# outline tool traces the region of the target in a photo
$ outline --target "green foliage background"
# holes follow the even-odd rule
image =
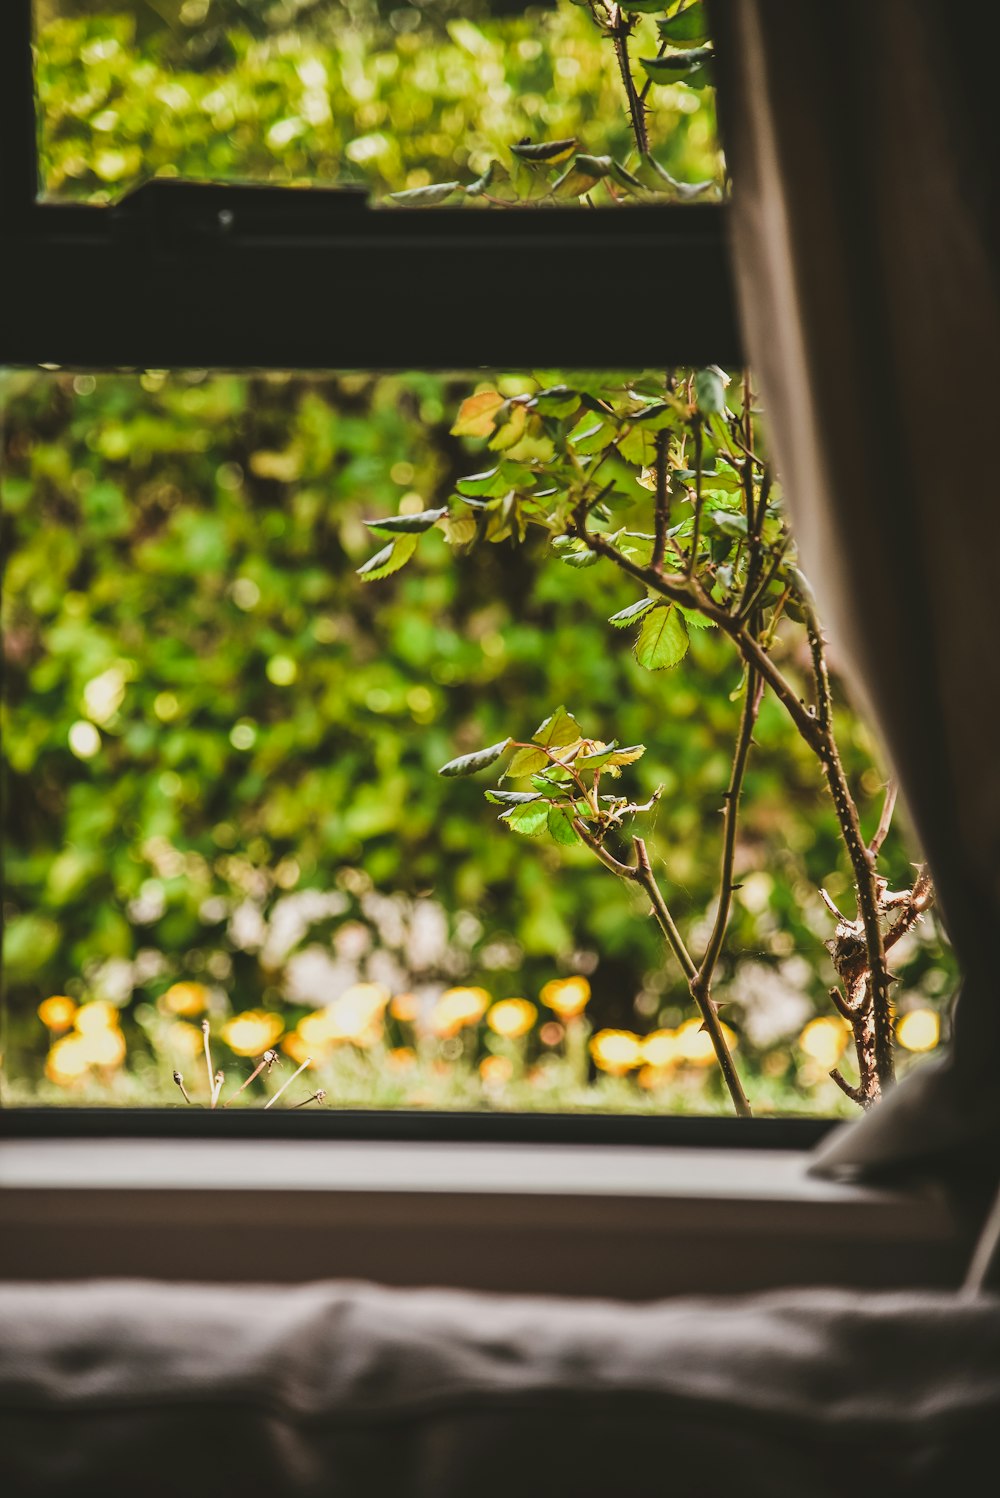
[[[367,587],[354,572],[376,547],[364,520],[445,500],[459,477],[483,465],[477,445],[449,435],[456,410],[480,376],[29,372],[4,375],[5,1064],[10,1097],[56,1096],[39,1078],[46,1038],[34,1009],[48,993],[116,997],[131,1045],[143,1051],[143,1014],[173,980],[192,977],[220,985],[233,1009],[277,1008],[294,1020],[310,1003],[288,978],[296,955],[318,946],[370,978],[392,971],[413,984],[480,982],[496,996],[529,995],[557,972],[591,971],[594,1024],[649,1029],[690,1015],[685,988],[637,899],[579,851],[524,843],[496,824],[478,785],[438,778],[443,761],[515,730],[527,738],[551,707],[565,701],[588,731],[650,746],[634,774],[640,796],[665,787],[650,835],[678,918],[688,926],[710,916],[718,856],[718,812],[729,766],[740,667],[714,631],[697,631],[682,667],[650,675],[605,621],[636,593],[610,570],[564,568],[530,540],[518,551],[483,546],[458,566],[438,532],[423,540],[419,566]],[[194,176],[361,177],[379,194],[483,166],[519,138],[579,134],[588,149],[628,152],[611,53],[577,6],[498,18],[355,10],[349,31],[216,29],[213,51],[178,62],[178,33],[116,17],[40,12],[39,67],[45,184],[51,192],[100,200],[155,170]],[[717,993],[792,989],[827,1013],[829,920],[815,889],[848,895],[833,818],[808,757],[773,701],[765,703],[747,783],[740,861],[744,881]],[[656,152],[684,181],[719,175],[710,95],[662,88]],[[766,1105],[840,1109],[841,1094],[809,1073],[784,1036],[756,1044],[745,1034],[742,1051]],[[936,1004],[951,985],[951,963],[931,926],[913,950],[905,991]],[[881,787],[867,730],[845,710],[842,743],[872,825]],[[284,901],[306,890],[337,897],[283,946],[267,939]],[[439,907],[449,936],[414,959],[414,926]],[[70,750],[71,727],[95,720],[101,748],[87,759]],[[908,853],[895,833],[886,869],[901,884],[909,874]],[[326,96],[330,117],[309,123],[308,90]],[[738,1031],[748,1010],[734,1004],[724,1015]],[[368,153],[350,147],[377,134],[387,143]]]

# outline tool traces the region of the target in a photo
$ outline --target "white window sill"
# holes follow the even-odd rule
[[[808,1154],[793,1150],[301,1140],[9,1139],[0,1143],[0,1278],[37,1279],[101,1275],[225,1281],[296,1282],[320,1278],[364,1278],[392,1284],[433,1284],[495,1290],[645,1298],[816,1283],[879,1287],[957,1284],[968,1247],[944,1199],[933,1194],[879,1190],[817,1180],[807,1175]]]

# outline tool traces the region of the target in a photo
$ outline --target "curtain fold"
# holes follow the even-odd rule
[[[833,7],[788,0],[720,0],[712,7],[724,144],[732,182],[732,251],[748,356],[756,371],[803,564],[850,682],[881,734],[936,883],[940,907],[964,975],[948,1061],[921,1067],[869,1114],[836,1133],[817,1155],[818,1170],[872,1175],[917,1166],[947,1172],[974,1159],[1000,1160],[1000,998],[995,951],[1000,930],[1000,641],[997,563],[1000,552],[1000,291],[997,272],[996,111],[990,107],[988,48],[945,0],[848,0]]]

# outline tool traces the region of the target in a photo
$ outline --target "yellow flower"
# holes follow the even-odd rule
[[[181,1016],[192,1016],[203,1012],[208,1005],[209,989],[201,983],[184,981],[175,983],[160,996],[158,1004],[161,1009],[170,1014]]]
[[[586,1007],[591,997],[590,984],[584,976],[573,976],[563,979],[552,980],[544,985],[540,994],[541,1002],[564,1020],[572,1019],[580,1015]]]
[[[605,1029],[593,1036],[590,1042],[590,1052],[597,1067],[613,1075],[622,1075],[642,1063],[642,1042],[637,1035],[623,1030]]]
[[[87,1003],[78,1008],[74,1021],[75,1029],[82,1035],[91,1035],[104,1031],[117,1029],[119,1024],[119,1012],[116,1007],[105,1001],[98,1000]]]
[[[506,1038],[517,1038],[527,1033],[532,1027],[537,1017],[537,1007],[523,998],[512,998],[493,1005],[487,1016],[487,1023],[496,1034]]]
[[[488,1056],[481,1061],[479,1067],[480,1077],[485,1088],[501,1088],[510,1080],[513,1073],[513,1065],[509,1058],[504,1056]]]
[[[284,1023],[278,1015],[263,1010],[250,1010],[236,1015],[223,1025],[221,1031],[222,1039],[236,1055],[247,1057],[255,1057],[272,1047],[284,1030]]]
[[[936,1011],[924,1008],[912,1010],[901,1017],[896,1026],[897,1039],[904,1048],[913,1052],[926,1052],[936,1048],[940,1039],[940,1021]]]
[[[642,1043],[642,1057],[647,1066],[659,1070],[669,1067],[677,1061],[678,1049],[676,1033],[669,1029],[660,1029],[647,1034]]]
[[[684,1022],[675,1033],[678,1058],[690,1065],[699,1066],[708,1066],[714,1064],[716,1060],[715,1052],[710,1034],[704,1029],[700,1018],[693,1018]],[[728,1026],[721,1024],[720,1028],[729,1048],[734,1050],[738,1043],[738,1038]]]
[[[491,996],[485,989],[472,987],[457,987],[444,991],[435,1003],[429,1019],[429,1028],[434,1035],[440,1038],[451,1037],[467,1026],[477,1023],[482,1017],[490,1003]]]
[[[380,1036],[382,1015],[389,998],[389,992],[379,984],[355,984],[329,1004],[304,1017],[297,1026],[298,1033],[307,1044],[317,1049],[323,1049],[337,1043],[348,1042],[363,1047],[373,1045]]]
[[[125,1060],[126,1048],[124,1037],[119,1028],[115,1027],[95,1030],[80,1036],[81,1048],[80,1054],[90,1065],[108,1068],[120,1065]]]
[[[90,1063],[86,1050],[86,1043],[83,1037],[72,1033],[56,1041],[51,1048],[46,1061],[45,1072],[49,1080],[61,1086],[67,1085],[78,1079],[88,1071]]]
[[[55,1031],[65,1030],[71,1025],[77,1006],[73,999],[64,995],[52,995],[38,1004],[37,1013],[43,1024],[49,1029]]]
[[[392,1000],[390,1006],[390,1013],[398,1022],[411,1023],[419,1017],[420,1009],[420,1003],[417,996],[411,991],[396,995]]]
[[[815,1018],[804,1027],[799,1038],[799,1047],[808,1057],[826,1070],[835,1066],[848,1042],[848,1028],[844,1020],[832,1016]]]

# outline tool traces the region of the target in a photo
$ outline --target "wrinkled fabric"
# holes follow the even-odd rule
[[[985,52],[958,27],[947,0],[852,0],[831,7],[791,0],[727,0],[711,10],[719,54],[719,100],[732,185],[733,254],[748,357],[757,373],[803,564],[846,672],[881,732],[930,868],[965,979],[948,1063],[920,1069],[876,1110],[820,1147],[820,1168],[869,1174],[928,1164],[944,1176],[971,1156],[1000,1160],[1000,991],[993,956],[1000,905],[1000,659],[992,559],[1000,553],[1000,508],[991,442],[1000,398],[1000,336],[995,169],[999,126]]]
[[[843,1492],[915,1495],[974,1491],[978,1468],[993,1460],[1000,1407],[1000,1299],[909,1293],[862,1295],[838,1290],[784,1291],[751,1298],[683,1299],[645,1305],[404,1290],[334,1282],[297,1288],[201,1286],[99,1281],[0,1286],[0,1441],[6,1494],[203,1498],[245,1494],[320,1498],[533,1498],[729,1492],[736,1477],[741,1498],[842,1498]]]

